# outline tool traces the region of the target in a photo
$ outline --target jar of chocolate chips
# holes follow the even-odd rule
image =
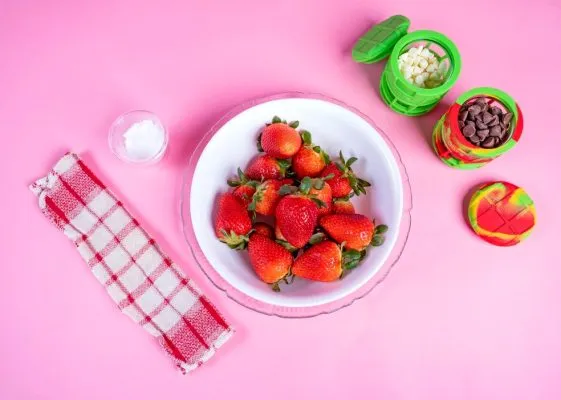
[[[460,169],[472,169],[479,168],[513,148],[520,138],[522,133],[523,121],[521,110],[513,99],[506,93],[494,88],[483,87],[470,90],[462,95],[449,109],[437,123],[433,132],[433,146],[439,158],[448,165]]]

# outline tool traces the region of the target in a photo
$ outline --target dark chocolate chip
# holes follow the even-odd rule
[[[475,104],[472,104],[468,109],[470,113],[471,114],[475,116],[481,112],[481,107],[479,105]]]
[[[477,128],[480,129],[487,129],[487,125],[481,121],[476,121],[476,123],[475,123]]]
[[[473,136],[468,138],[468,139],[471,143],[475,145],[479,145],[480,141],[480,139],[477,135],[473,135]]]
[[[468,124],[463,128],[462,132],[465,137],[472,137],[474,134],[475,136],[476,131],[475,127],[472,125]]]
[[[499,118],[496,114],[495,117],[494,115],[492,119],[488,124],[488,126],[491,127],[499,124]]]
[[[475,122],[470,120],[468,120],[467,122],[466,120],[466,125],[470,125],[475,127]]]
[[[464,125],[465,127],[465,122],[461,121],[459,121],[458,124],[460,129],[463,129]]]
[[[490,110],[491,114],[496,115],[498,115],[502,113],[502,110],[498,107],[496,106],[492,106]]]
[[[500,126],[496,125],[492,127],[490,131],[490,136],[497,137],[498,137],[502,136],[503,132],[503,130]]]
[[[487,124],[493,119],[493,115],[487,112],[486,111],[483,115],[483,121],[486,125]]]
[[[483,114],[481,113],[475,116],[475,121],[482,121],[483,118],[482,117]]]
[[[507,113],[503,115],[502,120],[503,124],[507,125],[508,124],[509,124],[512,119],[513,115],[512,113]]]
[[[481,144],[481,147],[489,149],[489,148],[493,148],[495,144],[495,142],[494,138],[490,137],[486,138]]]
[[[489,104],[485,102],[485,103],[482,108],[482,112],[487,112],[489,108]]]
[[[466,109],[465,111],[461,111],[459,115],[459,120],[463,122],[465,122],[468,116],[468,112]]]
[[[485,130],[479,130],[478,129],[477,134],[481,139],[481,140],[485,139],[488,135],[489,137],[489,130],[487,129],[483,129]]]

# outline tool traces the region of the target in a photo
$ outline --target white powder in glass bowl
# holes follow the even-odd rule
[[[164,145],[165,141],[165,133],[163,127],[151,120],[143,120],[133,124],[125,131],[123,135],[125,150],[127,154],[131,159],[140,161],[150,159],[154,157],[158,154]]]

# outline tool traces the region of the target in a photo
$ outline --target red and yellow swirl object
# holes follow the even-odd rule
[[[468,218],[471,225],[476,234],[488,242],[500,246],[511,246],[517,244],[530,235],[536,221],[536,213],[533,201],[523,189],[511,183],[500,181],[483,185],[473,194],[468,207]]]

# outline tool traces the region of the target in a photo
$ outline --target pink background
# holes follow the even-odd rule
[[[556,249],[561,221],[559,176],[552,171],[561,171],[558,95],[560,62],[561,10],[558,0],[510,1],[423,2],[355,0],[117,1],[0,1],[0,106],[2,193],[0,200],[1,225],[0,332],[0,399],[156,399],[283,398],[472,399],[561,399],[561,271]],[[405,254],[383,287],[356,304],[333,315],[306,320],[285,320],[259,315],[232,302],[215,289],[192,262],[178,224],[178,190],[182,166],[197,140],[225,111],[247,99],[290,90],[321,92],[349,103],[371,116],[396,144],[409,171],[414,199],[413,226]],[[42,174],[68,149],[80,152],[117,191],[151,231],[237,327],[238,333],[211,362],[190,376],[181,377],[149,336],[118,312],[65,237],[42,217],[27,184]],[[392,113],[382,103],[375,90],[382,65],[364,67],[353,63],[349,55],[350,46],[373,23],[396,13],[406,14],[412,21],[412,29],[437,29],[453,38],[465,61],[460,79],[444,102],[475,86],[492,85],[511,93],[522,107],[526,124],[521,142],[511,153],[479,171],[467,172],[446,168],[426,145],[432,126],[447,106],[416,120]],[[489,179],[508,179],[526,188],[537,204],[539,223],[529,240],[514,248],[497,248],[480,241],[464,224],[462,201],[472,186]],[[141,170],[121,163],[109,152],[106,135],[110,122],[121,112],[142,107],[159,113],[171,131],[171,148],[159,167]]]

